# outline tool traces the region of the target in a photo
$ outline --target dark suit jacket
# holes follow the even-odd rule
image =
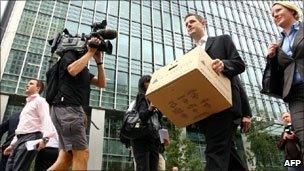
[[[241,84],[236,76],[241,73],[245,71],[245,65],[243,61],[239,55],[233,42],[229,35],[222,35],[215,37],[208,37],[206,44],[205,50],[209,56],[213,59],[219,59],[223,61],[225,67],[224,68],[223,74],[229,78],[231,82],[232,98],[233,106],[230,108],[222,112],[227,112],[231,114],[231,116],[235,119],[241,118],[243,116],[242,111],[242,103],[240,95],[240,89],[243,90]],[[188,131],[194,131],[201,130],[202,120],[186,127]],[[247,98],[247,95],[242,97]]]
[[[285,99],[292,87],[292,82],[294,73],[296,69],[297,69],[302,79],[303,77],[304,79],[304,23],[302,22],[301,21],[300,26],[300,27],[297,33],[294,41],[292,46],[293,56],[291,57],[287,56],[281,48],[278,49],[276,53],[275,57],[270,60],[271,63],[276,63],[279,65],[277,66],[284,74],[283,89],[283,93],[282,98]],[[280,42],[281,46],[282,42]]]
[[[6,140],[3,145],[4,146],[8,146],[12,140],[15,134],[15,130],[17,127],[19,122],[19,118],[21,111],[15,113],[11,116],[5,121],[0,125],[0,139],[1,139],[4,133],[7,132],[7,136]]]
[[[241,107],[242,113],[241,117],[252,117],[252,113],[248,98],[248,97],[244,88],[238,78],[236,79],[238,80],[237,83],[239,87],[239,91],[241,100]]]
[[[228,35],[220,35],[222,36],[213,37],[209,37],[207,40],[205,49],[208,55],[213,59],[219,59],[223,61],[225,67],[224,68],[223,74],[229,78],[231,82],[233,106],[225,111],[228,112],[233,113],[235,117],[243,115],[242,114],[241,106],[240,89],[240,84],[238,79],[236,76],[241,73],[245,71],[245,65],[243,61],[239,55],[235,46],[230,36]]]

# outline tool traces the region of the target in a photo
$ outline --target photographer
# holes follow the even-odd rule
[[[104,68],[103,67],[103,54],[95,48],[88,46],[88,51],[83,55],[71,50],[64,53],[59,66],[59,79],[62,83],[57,94],[52,103],[51,112],[51,116],[58,133],[59,139],[59,155],[56,162],[48,170],[68,170],[71,165],[73,170],[87,170],[87,163],[89,155],[88,144],[86,137],[85,126],[85,114],[83,107],[89,106],[90,84],[103,88],[104,88],[106,84]],[[98,69],[98,77],[94,77],[94,75],[90,73],[87,67],[88,62],[92,57],[94,58]],[[89,45],[98,45],[103,42],[103,38],[99,37],[92,37],[88,42]]]
[[[301,160],[301,156],[300,145],[299,139],[294,132],[294,130],[291,124],[291,118],[289,113],[285,112],[282,116],[282,120],[285,126],[284,131],[281,136],[280,140],[277,142],[277,146],[280,150],[284,150],[285,152],[285,160]],[[288,167],[288,171],[294,171],[301,170],[300,167]]]

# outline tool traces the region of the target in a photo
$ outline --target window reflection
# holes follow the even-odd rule
[[[157,64],[162,65],[164,64],[163,53],[163,45],[160,43],[156,43],[155,41],[154,46],[154,53],[155,61],[153,61]]]
[[[122,33],[129,34],[129,20],[124,19],[120,19],[120,32]]]
[[[120,16],[123,18],[129,19],[129,3],[131,2],[125,1],[120,1]]]
[[[81,24],[79,28],[79,32],[78,32],[81,36],[82,33],[89,34],[91,31],[91,27],[88,25]]]
[[[168,45],[165,45],[165,56],[166,62],[165,60],[166,64],[168,64],[174,60],[173,47]]]
[[[117,92],[125,94],[128,94],[128,74],[124,72],[120,72],[120,70],[117,75]]]
[[[209,7],[209,2],[207,1],[201,1],[203,5],[204,9],[206,12],[207,13],[211,13],[210,6]]]
[[[76,35],[77,33],[78,27],[78,23],[74,22],[68,20],[66,23],[66,27],[71,35]]]
[[[142,49],[143,53],[142,51],[143,55],[143,60],[147,62],[152,62],[152,45],[151,41],[145,40],[143,40],[143,47]]]
[[[172,21],[171,23],[171,18],[169,13],[164,12],[163,14],[164,20],[163,18],[163,23],[164,29],[171,30],[171,25]]]
[[[142,34],[145,39],[151,40],[152,32],[151,28],[152,30],[151,26],[145,25],[143,25],[143,34]]]
[[[128,72],[129,66],[129,59],[126,57],[118,56],[118,70],[121,71]]]
[[[173,27],[174,31],[175,31],[179,33],[181,33],[181,29],[182,25],[181,25],[179,16],[173,15]]]
[[[108,1],[108,9],[109,7],[108,11],[110,15],[111,14],[115,16],[117,16],[118,12],[118,1]]]
[[[131,16],[132,20],[139,22],[140,22],[140,13],[141,15],[140,9],[140,5],[138,4],[131,3]]]
[[[242,47],[245,52],[248,52],[248,46],[247,48],[246,38],[243,36],[238,37],[240,38],[240,43]]]
[[[124,56],[124,57],[128,57],[128,53],[129,41],[129,36],[128,36],[124,34],[119,34],[118,38],[118,42],[119,46],[118,44],[119,49],[118,50],[118,54]]]
[[[105,69],[107,84],[107,85],[105,89],[106,91],[110,91],[114,92],[114,87],[115,75],[115,71],[110,69]]]
[[[140,78],[140,75],[138,75],[132,74],[131,77],[131,95],[136,96],[136,95],[138,91],[138,82]]]
[[[153,18],[154,26],[161,28],[161,12],[159,10],[155,9],[152,10],[154,10],[153,13]]]
[[[68,19],[75,20],[73,21],[78,21],[80,17],[80,14],[81,8],[71,5],[69,9],[68,15]]]
[[[136,59],[140,60],[141,56],[141,39],[136,37],[131,37],[131,57],[132,59]]]
[[[96,10],[99,11],[106,13],[107,3],[107,1],[96,1]]]
[[[228,18],[230,21],[234,21],[232,14],[232,12],[231,8],[227,7],[224,9],[226,9],[226,13]]]
[[[143,19],[143,23],[149,25],[151,25],[151,15],[150,8],[145,6],[143,6],[142,8],[142,12],[143,16],[142,14]]]
[[[215,2],[209,1],[211,8],[212,12],[215,16],[219,16],[216,4]],[[205,9],[206,9],[206,8],[205,7]]]
[[[224,18],[226,17],[224,6],[222,4],[218,4],[219,12],[221,17]]]
[[[89,0],[91,1],[85,1],[85,3],[83,3],[83,7],[84,7],[88,9],[92,9],[93,10],[95,5],[95,1]]]

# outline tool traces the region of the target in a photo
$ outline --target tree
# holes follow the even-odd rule
[[[269,125],[267,122],[263,121],[258,121],[254,119],[253,118],[250,130],[247,136],[248,141],[250,142],[250,151],[253,152],[254,156],[252,156],[251,154],[247,153],[248,158],[247,159],[252,165],[254,157],[256,158],[256,170],[284,170],[283,164],[283,152],[278,150],[276,146],[276,142],[278,141],[279,137],[274,135],[272,135],[264,131]]]
[[[177,166],[179,169],[184,170],[203,170],[203,161],[202,156],[198,151],[196,147],[195,143],[188,139],[182,138],[181,133],[182,133],[182,129],[177,127],[171,123],[167,122],[165,124],[168,129],[170,137],[170,145],[166,148],[165,152],[166,160],[166,169],[169,170],[174,166]]]

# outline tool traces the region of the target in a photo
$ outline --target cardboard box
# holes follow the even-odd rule
[[[222,75],[217,75],[211,67],[211,59],[207,53],[200,47],[196,47],[180,58],[165,66],[156,71],[152,76],[146,95],[149,100],[171,121],[178,127],[183,127],[192,124],[211,115],[222,111],[232,106],[231,84],[229,79]]]

